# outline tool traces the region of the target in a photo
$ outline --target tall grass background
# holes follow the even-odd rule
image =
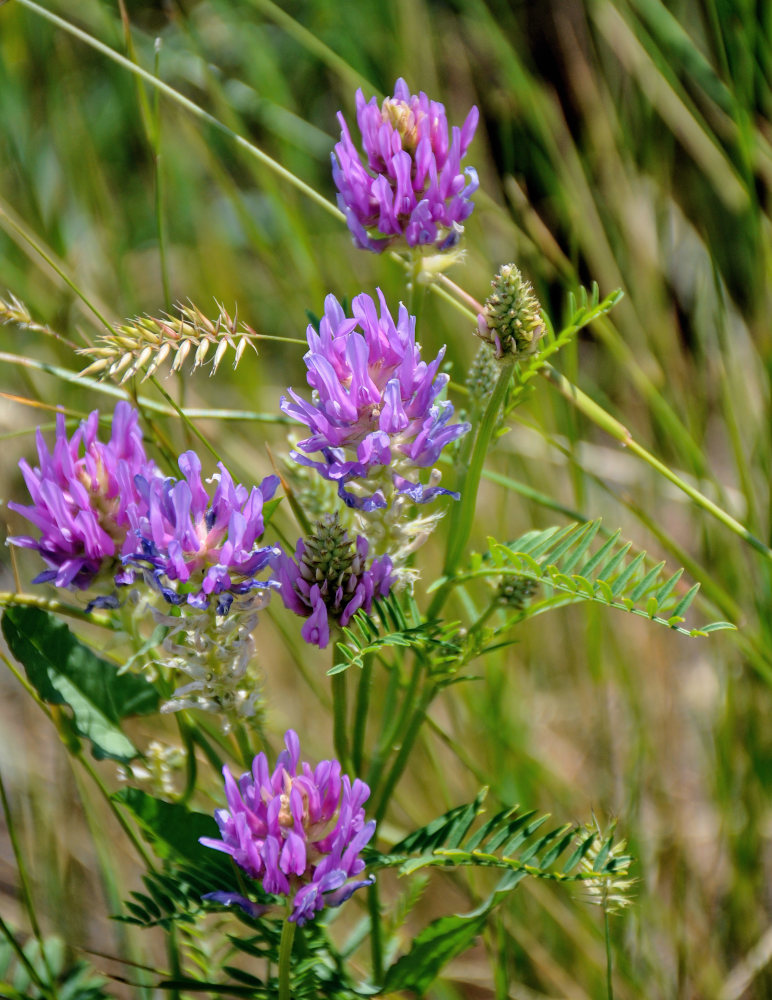
[[[0,286],[27,304],[33,317],[83,347],[103,331],[92,306],[112,321],[192,301],[216,314],[215,300],[267,336],[299,338],[328,291],[346,297],[381,286],[392,301],[404,295],[404,272],[394,261],[355,250],[343,223],[232,138],[241,135],[329,200],[334,196],[328,165],[340,107],[351,117],[354,90],[387,95],[398,75],[445,103],[454,122],[475,102],[483,118],[469,158],[480,172],[482,192],[465,230],[468,255],[451,277],[480,300],[499,264],[513,259],[528,274],[548,312],[560,319],[568,291],[596,280],[603,295],[622,287],[625,299],[560,356],[560,370],[627,426],[635,439],[768,545],[771,541],[769,380],[771,363],[772,7],[747,2],[630,0],[514,4],[492,0],[362,2],[233,0],[43,3],[44,7],[162,80],[213,116],[205,121],[20,0],[0,9]],[[398,830],[472,798],[483,781],[495,797],[576,819],[616,817],[637,861],[634,905],[610,922],[618,997],[758,999],[772,996],[771,781],[772,774],[770,560],[598,428],[542,379],[491,460],[500,479],[482,484],[474,543],[595,516],[701,584],[700,613],[736,622],[739,632],[689,639],[626,615],[589,605],[558,610],[523,625],[519,643],[484,661],[478,681],[444,693],[399,790],[391,822]],[[8,672],[0,674],[0,765],[41,926],[114,976],[138,983],[165,957],[160,939],[105,919],[138,880],[134,859],[36,707]],[[501,996],[591,998],[603,995],[606,971],[602,916],[576,896],[527,880],[499,913],[490,935],[431,988],[436,998]],[[186,407],[234,411],[229,418],[196,421],[241,480],[252,483],[271,470],[266,444],[281,452],[288,428],[272,419],[236,419],[238,410],[274,414],[285,385],[302,383],[301,346],[266,340],[238,366],[161,382]],[[76,415],[112,403],[111,397],[64,380],[38,363],[76,373],[82,365],[66,342],[10,323],[2,329],[1,478],[5,500],[23,493],[16,461],[32,450],[35,425],[53,426],[53,403]],[[309,755],[330,754],[325,661],[303,655],[278,604],[260,625],[258,645],[266,679],[268,727],[303,730]],[[469,322],[438,296],[428,295],[420,322],[426,354],[447,343],[453,379],[460,383],[476,349]],[[0,908],[6,921],[27,931],[11,841],[0,838]],[[159,411],[153,418],[179,451],[190,430]],[[444,880],[443,911],[470,903],[455,882]],[[496,980],[486,954],[496,946],[506,958]],[[168,410],[156,387],[144,382],[139,394]],[[6,552],[1,589],[14,589],[13,568]],[[101,764],[100,778],[113,788],[114,768]],[[110,987],[118,997],[137,992],[116,980]],[[17,557],[25,581],[38,568]]]

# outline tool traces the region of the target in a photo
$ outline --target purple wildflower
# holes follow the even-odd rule
[[[282,396],[281,411],[307,425],[313,434],[300,442],[291,456],[300,463],[317,469],[326,479],[337,482],[339,495],[348,505],[367,511],[388,506],[383,487],[408,494],[419,504],[447,491],[435,486],[422,487],[404,475],[435,464],[444,446],[469,430],[469,424],[449,424],[454,409],[450,402],[437,400],[448,381],[448,375],[437,373],[444,354],[444,347],[431,363],[422,362],[415,338],[415,320],[401,303],[396,325],[379,289],[380,318],[372,297],[362,293],[352,301],[353,318],[348,318],[334,295],[327,296],[318,335],[312,326],[308,326],[307,380],[315,395],[311,404],[289,389],[290,400]],[[346,489],[347,483],[360,480],[357,494]],[[320,462],[306,457],[320,452]]]
[[[115,407],[110,441],[106,443],[98,439],[99,412],[95,409],[68,440],[64,415],[57,413],[55,449],[50,453],[39,428],[37,432],[38,467],[32,468],[23,458],[19,464],[33,503],[29,507],[10,502],[9,507],[21,514],[41,531],[40,537],[21,536],[9,537],[9,543],[37,550],[50,567],[35,578],[34,583],[53,582],[56,586],[86,589],[103,570],[111,574],[120,569],[120,558],[133,552],[136,540],[130,528],[129,510],[133,505],[142,510],[142,500],[134,483],[138,474],[151,483],[159,474],[153,461],[146,456],[135,410],[124,400]],[[127,582],[122,570],[118,575],[118,582]]]
[[[189,450],[179,457],[179,467],[185,479],[148,480],[138,476],[137,484],[143,503],[130,510],[132,525],[140,542],[139,554],[130,556],[129,562],[149,569],[148,578],[171,604],[187,603],[196,608],[207,608],[212,597],[217,597],[217,614],[226,615],[235,596],[272,585],[268,582],[256,580],[257,573],[272,565],[279,553],[278,549],[256,545],[264,531],[263,506],[273,495],[280,480],[271,475],[249,491],[242,485],[234,483],[227,469],[221,463],[214,496],[211,500],[202,482],[200,459]]]
[[[297,734],[290,729],[285,735],[285,750],[280,753],[275,770],[270,774],[265,753],[255,756],[251,771],[236,781],[226,766],[223,770],[228,808],[216,810],[215,815],[222,839],[201,838],[201,844],[231,855],[235,862],[269,894],[289,896],[293,906],[289,919],[302,926],[325,906],[339,906],[357,889],[372,883],[372,878],[355,880],[365,866],[358,854],[374,835],[375,821],[365,822],[364,803],[370,795],[369,787],[360,780],[341,775],[341,764],[335,760],[321,761],[313,770],[307,762],[299,763],[300,748]],[[266,911],[245,897],[219,891],[203,897],[229,905],[235,903],[253,916]]]
[[[366,567],[369,544],[360,534],[354,543],[340,524],[337,513],[325,517],[317,523],[315,531],[309,538],[298,540],[294,559],[282,552],[277,565],[280,592],[286,607],[307,619],[301,631],[304,641],[324,649],[330,641],[330,619],[344,627],[357,610],[371,611],[373,598],[386,596],[394,582],[391,559],[387,556],[375,559]]]
[[[356,95],[357,120],[366,161],[364,166],[342,113],[337,114],[343,131],[332,158],[333,179],[339,193],[337,199],[357,246],[379,253],[402,236],[410,247],[431,245],[442,251],[457,243],[464,222],[474,209],[471,196],[478,186],[477,172],[469,166],[462,173],[460,163],[474,135],[479,116],[477,108],[472,107],[462,127],[453,127],[449,138],[444,105],[430,100],[426,94],[412,95],[401,77],[396,84],[393,98],[387,98],[380,108],[375,97],[366,103],[361,88]]]

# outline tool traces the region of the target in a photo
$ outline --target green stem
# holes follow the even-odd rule
[[[539,373],[581,412],[666,479],[672,483],[688,496],[700,507],[709,513],[768,559],[772,560],[772,550],[754,535],[742,524],[699,491],[684,480],[634,440],[630,431],[549,364],[545,364]]]
[[[17,3],[49,21],[145,81],[197,118],[228,137],[238,146],[308,197],[334,217],[342,221],[346,218],[335,205],[252,143],[231,129],[191,100],[149,72],[79,28],[30,0],[16,0]]]
[[[51,256],[31,235],[22,229],[0,207],[0,213],[7,223],[59,276],[84,304],[96,317],[106,329],[115,335],[115,330],[109,321],[99,309],[95,306]]]
[[[349,762],[349,749],[347,731],[347,670],[332,675],[331,680],[333,707],[333,735],[335,751],[344,773],[348,770]]]
[[[117,626],[109,615],[101,614],[94,612],[87,612],[83,609],[48,598],[43,596],[4,591],[0,591],[0,607],[9,605],[35,607],[42,610],[57,614],[63,615],[111,629],[116,630]]]
[[[612,976],[612,957],[610,937],[609,917],[607,909],[604,906],[604,925],[606,958],[606,973],[607,995],[607,1000],[614,1000]]]
[[[139,856],[145,864],[149,871],[156,871],[155,866],[150,856],[112,797],[99,775],[81,752],[76,758],[92,780],[93,780],[127,837]]]
[[[292,946],[296,928],[296,924],[285,918],[282,930],[280,944],[278,977],[279,981],[278,1000],[291,1000],[290,983],[291,962]]]
[[[394,790],[408,763],[412,749],[425,717],[425,713],[437,690],[436,685],[430,681],[425,687],[418,705],[415,710],[405,733],[397,756],[386,778],[379,796],[378,803],[373,812],[376,823],[380,823],[384,817]]]
[[[248,736],[244,727],[240,722],[236,722],[233,727],[233,731],[239,748],[239,752],[242,759],[242,764],[247,770],[251,769],[254,753],[250,745]]]
[[[469,456],[468,461],[460,463],[457,485],[462,497],[451,515],[444,570],[445,577],[451,577],[459,564],[472,529],[480,479],[490,443],[514,368],[514,359],[507,359],[502,364],[496,384],[477,428],[471,428],[474,439],[473,447],[465,449],[464,454]],[[438,590],[427,612],[427,618],[437,617],[451,588],[447,584]]]
[[[261,413],[244,410],[197,408],[183,408],[180,415],[177,405],[167,406],[157,401],[133,394],[126,389],[79,375],[70,370],[35,359],[6,352],[0,352],[0,362],[7,363],[43,372],[68,383],[118,399],[124,399],[135,403],[143,409],[168,416],[180,416],[199,419],[227,420],[275,424],[290,426],[293,422],[290,418],[271,413]]]
[[[372,685],[373,657],[371,655],[365,658],[361,671],[357,691],[354,716],[352,746],[352,763],[355,776],[361,772],[363,761],[363,749],[365,740],[367,716],[369,708]]]
[[[373,982],[376,986],[382,984],[384,973],[383,946],[382,938],[381,913],[379,898],[378,885],[376,881],[368,889],[368,909],[370,917],[370,938]]]
[[[389,752],[403,728],[416,693],[423,665],[420,659],[416,657],[408,687],[399,712],[393,722],[388,722],[393,716],[393,711],[396,701],[396,693],[399,682],[399,674],[395,666],[387,691],[383,715],[383,725],[380,739],[371,760],[366,782],[371,790],[371,794],[374,799]]]
[[[199,430],[190,418],[163,387],[160,382],[155,376],[151,376],[150,380],[155,387],[166,400],[189,429],[201,442],[210,452],[218,462],[221,461],[220,455],[204,435]]]

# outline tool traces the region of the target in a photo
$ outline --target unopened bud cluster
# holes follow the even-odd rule
[[[525,356],[532,353],[545,332],[545,326],[541,316],[541,308],[530,282],[525,279],[515,264],[507,264],[502,267],[492,282],[493,291],[484,304],[483,312],[478,315],[477,335],[495,348],[496,358]]]
[[[537,581],[525,576],[509,576],[504,578],[499,586],[497,594],[497,600],[499,604],[518,610],[523,610],[528,606],[538,590],[539,585]]]
[[[358,553],[354,551],[353,541],[340,521],[339,514],[336,512],[332,514],[326,514],[316,523],[314,533],[305,539],[305,549],[299,564],[300,572],[304,579],[310,583],[326,584],[331,589],[342,587],[345,591],[347,583],[352,576],[357,576],[362,571],[364,563]]]
[[[465,383],[469,391],[471,400],[478,406],[484,405],[491,394],[498,378],[499,370],[492,348],[488,343],[482,343],[469,369]]]

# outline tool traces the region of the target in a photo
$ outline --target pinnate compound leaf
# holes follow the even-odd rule
[[[43,700],[50,704],[68,705],[72,711],[75,731],[91,742],[93,756],[98,759],[108,758],[126,763],[138,756],[138,751],[120,728],[120,720],[129,716],[152,713],[158,709],[159,695],[155,687],[142,677],[128,673],[119,675],[115,665],[101,658],[72,634],[67,626],[52,615],[37,608],[14,606],[5,609],[2,620],[2,631],[11,652],[24,668],[29,680]]]
[[[647,564],[645,551],[630,556],[631,543],[622,541],[619,530],[612,534],[593,552],[593,542],[600,528],[600,520],[589,522],[579,522],[563,527],[529,532],[506,545],[489,538],[489,553],[471,559],[469,572],[457,577],[458,582],[478,577],[520,578],[542,584],[546,592],[544,600],[532,602],[526,609],[518,609],[517,621],[568,603],[591,601],[642,616],[690,637],[725,628],[735,628],[730,623],[720,622],[696,628],[682,627],[683,617],[699,590],[699,583],[684,592],[678,592],[683,573],[682,568],[669,576],[665,571],[665,563]],[[508,622],[497,634],[507,629],[512,623]],[[563,599],[556,602],[555,595],[563,595]]]

